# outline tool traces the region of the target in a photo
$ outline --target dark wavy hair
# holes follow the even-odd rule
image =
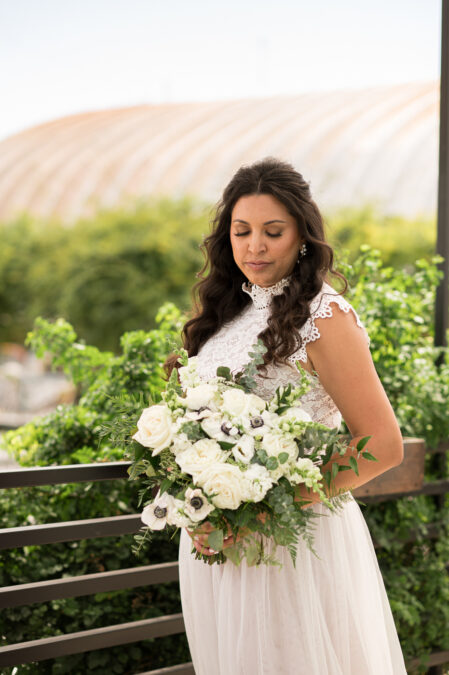
[[[299,330],[310,316],[310,302],[320,290],[324,281],[329,281],[329,274],[339,277],[344,283],[343,295],[347,290],[349,284],[343,274],[333,269],[334,254],[332,248],[325,240],[323,219],[318,208],[311,195],[309,185],[298,171],[290,164],[273,157],[268,157],[249,165],[244,165],[237,171],[225,188],[221,200],[216,204],[211,233],[204,240],[200,247],[205,257],[204,266],[197,275],[201,280],[192,288],[193,316],[185,324],[182,331],[183,344],[190,357],[196,355],[203,344],[225,324],[238,315],[252,299],[240,288],[247,279],[234,261],[230,238],[231,215],[235,204],[244,195],[269,194],[283,204],[296,221],[299,233],[306,243],[307,251],[294,268],[290,282],[282,294],[272,297],[271,310],[266,327],[259,335],[267,348],[260,370],[264,371],[268,363],[285,363],[301,344]],[[163,365],[168,376],[177,364],[177,354],[171,354]]]

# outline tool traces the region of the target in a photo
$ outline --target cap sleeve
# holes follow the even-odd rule
[[[340,309],[347,313],[352,311],[356,319],[357,324],[363,331],[367,340],[368,346],[370,346],[370,339],[365,327],[361,321],[356,311],[350,303],[342,296],[337,293],[330,285],[325,282],[321,290],[310,303],[310,307],[311,315],[304,325],[300,330],[300,334],[302,338],[302,343],[298,350],[287,359],[293,363],[297,360],[307,363],[307,358],[306,345],[320,338],[320,333],[315,323],[315,319],[331,317],[333,312],[333,303],[337,304]]]

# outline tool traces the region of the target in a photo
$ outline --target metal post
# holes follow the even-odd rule
[[[435,316],[435,346],[447,346],[448,315],[449,301],[449,85],[449,0],[442,0],[441,54],[440,99],[439,159],[438,202],[437,229],[437,253],[444,257],[444,261],[437,267],[444,272],[444,276],[441,280],[436,293]],[[443,362],[442,354],[437,361],[437,366]]]

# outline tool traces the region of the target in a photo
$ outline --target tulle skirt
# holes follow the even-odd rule
[[[394,621],[369,531],[358,504],[351,496],[338,513],[331,513],[322,503],[309,507],[324,515],[315,520],[315,548],[319,559],[300,541],[297,548],[296,569],[286,548],[277,547],[277,557],[284,563],[282,568],[269,566],[247,567],[245,560],[238,568],[228,561],[220,565],[208,565],[192,555],[192,541],[187,532],[182,528],[179,551],[179,568],[181,599],[187,637],[196,675],[406,675],[405,665]],[[267,552],[274,549],[274,540],[263,537]]]

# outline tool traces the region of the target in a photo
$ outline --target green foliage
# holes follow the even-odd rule
[[[449,500],[446,495],[445,508],[439,509],[434,498],[423,496],[402,499],[364,507],[364,514],[373,538],[381,546],[376,551],[403,649],[405,658],[422,657],[434,651],[445,651],[449,644],[449,577],[447,567],[449,559]],[[429,530],[429,525],[436,525],[438,538]],[[416,541],[410,542],[410,533],[416,533]]]
[[[410,219],[397,214],[385,214],[374,203],[367,203],[362,206],[349,206],[337,208],[325,213],[326,229],[329,242],[337,252],[345,248],[350,251],[350,261],[355,262],[358,258],[360,247],[366,245],[381,252],[384,264],[399,269],[410,266],[410,262],[423,257],[429,259],[435,251],[436,235],[436,217],[423,216]]]
[[[383,265],[380,252],[365,245],[360,248],[360,255],[352,265],[342,261],[340,267],[352,286],[347,296],[357,310],[370,336],[371,342],[370,349],[377,371],[398,419],[403,435],[423,437],[430,448],[436,446],[439,440],[449,438],[449,417],[447,413],[447,402],[449,398],[449,359],[446,351],[445,361],[439,369],[434,363],[442,348],[434,348],[434,309],[436,288],[443,273],[436,268],[441,256],[434,256],[430,262],[422,259],[416,261],[413,269],[408,271]]]
[[[120,336],[126,331],[154,328],[154,317],[162,301],[172,301],[185,310],[190,304],[190,289],[196,280],[195,275],[202,262],[199,244],[209,229],[207,205],[188,198],[175,200],[161,198],[137,201],[129,206],[98,212],[93,219],[77,221],[71,228],[56,222],[40,222],[28,216],[22,216],[13,222],[0,225],[1,248],[0,253],[0,341],[13,341],[22,343],[36,316],[43,316],[50,320],[63,317],[91,344],[107,350],[118,350]]]
[[[179,332],[184,319],[174,304],[165,304],[156,317],[156,328],[149,331],[138,330],[125,332],[119,340],[122,352],[118,355],[78,340],[73,326],[63,319],[53,322],[38,319],[26,342],[40,355],[51,351],[54,366],[62,368],[80,389],[77,406],[60,406],[52,413],[4,435],[4,447],[25,466],[87,462],[126,458],[137,449],[123,438],[106,438],[100,430],[119,414],[126,415],[132,432],[143,401],[158,401],[165,384],[161,365],[167,352],[179,346]],[[403,435],[424,437],[429,447],[449,438],[449,364],[447,352],[442,367],[434,366],[438,351],[433,346],[433,307],[438,279],[437,260],[417,260],[413,267],[398,270],[383,263],[380,252],[363,245],[357,258],[350,263],[346,252],[339,266],[350,282],[349,301],[355,306],[369,333],[374,363],[400,424]],[[422,496],[362,507],[373,538],[382,546],[376,549],[405,656],[409,658],[449,648],[449,578],[447,573],[449,500],[439,509],[434,498]],[[10,610],[0,617],[0,634],[12,642],[180,611],[179,590],[176,585],[164,584],[159,586],[67,600]],[[8,490],[0,492],[0,509],[6,526],[135,513],[140,504],[135,480]],[[0,583],[7,585],[136,565],[131,536],[5,551],[0,558]],[[190,659],[184,635],[85,654],[38,665],[20,666],[19,673],[44,672],[134,672]],[[153,535],[150,563],[177,559],[178,534],[170,541],[166,533]],[[272,507],[289,518],[288,492],[280,488]],[[443,477],[429,459],[426,466],[426,478]],[[439,534],[437,539],[427,536],[430,524],[436,524]],[[142,455],[142,469],[151,481],[151,467]],[[418,540],[410,544],[410,531],[417,532]],[[254,560],[262,553],[254,547]]]
[[[156,310],[164,300],[174,302],[184,311],[190,306],[190,290],[203,260],[199,247],[202,237],[209,232],[209,222],[213,207],[194,198],[171,199],[165,198],[129,201],[127,206],[100,210],[92,219],[81,219],[69,228],[56,221],[40,221],[25,214],[11,222],[0,224],[0,340],[22,343],[38,315],[52,320],[62,316],[91,344],[103,350],[118,351],[120,335],[128,331],[153,328]],[[434,250],[435,236],[435,219],[427,218],[408,219],[393,215],[385,216],[369,204],[361,207],[342,208],[326,214],[328,239],[338,255],[340,249],[347,248],[351,262],[356,262],[361,244],[367,244],[380,250],[386,265],[399,269],[420,257],[430,258]]]
[[[112,422],[118,408],[114,397],[122,398],[123,408],[119,413],[128,415],[133,432],[143,404],[165,387],[162,365],[169,344],[176,344],[181,320],[180,311],[168,302],[157,314],[158,329],[125,333],[121,339],[122,355],[102,352],[79,341],[71,325],[61,319],[53,323],[37,318],[33,331],[28,336],[27,341],[41,356],[47,351],[52,354],[54,366],[59,367],[79,385],[80,400],[76,406],[60,405],[53,412],[3,435],[3,445],[23,466],[86,463],[127,459],[127,446],[123,439],[105,438],[101,426]],[[177,584],[172,583],[32,605],[9,610],[0,617],[1,644],[17,642],[179,612],[181,608]],[[179,533],[169,541],[165,534],[155,533],[151,551],[151,559],[138,562],[132,551],[133,535],[41,546],[31,546],[2,552],[0,559],[0,582],[1,586],[131,567],[141,564],[167,562],[176,559],[179,542]],[[138,485],[132,481],[116,480],[0,491],[0,510],[4,527],[16,526],[131,514],[138,512]],[[19,673],[103,673],[107,671],[121,673],[190,660],[186,637],[182,635],[128,645],[19,667]]]

